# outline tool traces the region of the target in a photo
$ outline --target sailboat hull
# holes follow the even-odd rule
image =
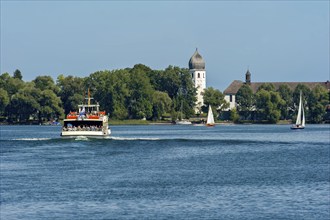
[[[291,126],[292,131],[293,130],[299,129],[303,129],[306,127],[299,125],[295,125]]]

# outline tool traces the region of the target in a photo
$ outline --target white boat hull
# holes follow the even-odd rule
[[[190,121],[186,120],[182,120],[180,121],[176,121],[175,124],[178,125],[191,125],[192,123]]]
[[[195,123],[191,125],[195,126],[205,126],[205,124],[201,123]]]
[[[99,138],[97,137],[102,138],[110,136],[111,132],[111,131],[109,128],[107,132],[99,131],[62,131],[61,136],[64,137],[69,137],[67,138],[74,137],[84,137]]]

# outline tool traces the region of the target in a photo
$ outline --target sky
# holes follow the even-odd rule
[[[24,81],[30,81],[41,75],[51,75],[55,81],[60,74],[83,77],[100,70],[112,70],[132,67],[136,64],[141,63],[153,69],[164,69],[170,65],[188,69],[188,62],[197,47],[206,64],[206,85],[224,91],[234,79],[244,81],[247,68],[251,73],[251,82],[304,82],[329,80],[329,1],[133,1],[17,1],[1,0],[1,74],[7,72],[11,74],[17,69],[21,71]]]

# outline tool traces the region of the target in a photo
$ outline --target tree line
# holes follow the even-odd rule
[[[12,76],[8,73],[3,73],[0,77],[0,121],[9,123],[44,122],[63,119],[68,112],[77,110],[77,105],[85,102],[86,90],[90,89],[93,98],[100,103],[101,109],[106,111],[110,118],[119,120],[132,119],[160,120],[165,117],[174,120],[181,116],[185,118],[195,117],[196,88],[194,86],[188,69],[170,66],[163,70],[154,70],[142,64],[138,64],[131,68],[99,71],[92,73],[86,77],[80,77],[59,75],[55,82],[51,76],[39,76],[30,82],[24,82],[21,71],[16,70]],[[326,112],[325,108],[329,102],[329,92],[324,88],[319,86],[312,90],[301,84],[293,91],[287,86],[282,86],[276,91],[272,84],[261,85],[255,95],[248,85],[243,85],[239,90],[236,96],[237,102],[237,109],[229,111],[230,115],[224,116],[224,110],[228,109],[229,105],[224,99],[223,93],[211,87],[204,90],[204,106],[198,111],[207,112],[208,105],[212,105],[213,113],[217,118],[228,119],[238,122],[247,120],[258,121],[266,121],[270,123],[274,123],[281,119],[294,119],[300,92],[302,90],[307,108],[307,120],[318,123],[324,120]]]
[[[244,84],[238,91],[236,95],[237,109],[231,112],[231,118],[235,121],[242,121],[246,120],[255,121],[264,121],[270,123],[275,123],[281,120],[291,120],[295,121],[296,119],[297,110],[299,103],[300,91],[303,95],[303,103],[305,111],[306,120],[311,123],[320,123],[326,120],[330,121],[330,112],[326,112],[329,105],[329,93],[325,87],[318,85],[312,90],[304,84],[298,84],[296,88],[293,91],[288,85],[282,84],[276,91],[274,85],[270,83],[265,83],[259,87],[256,93],[254,93],[248,84]]]
[[[2,122],[6,121],[12,123],[34,121],[42,122],[57,119],[61,119],[71,111],[77,110],[77,105],[83,103],[85,99],[87,88],[91,91],[92,96],[109,115],[113,119],[140,119],[159,120],[164,116],[174,118],[178,117],[178,112],[181,111],[184,117],[189,118],[194,115],[195,96],[196,90],[192,82],[188,69],[170,66],[163,70],[154,70],[142,64],[137,64],[132,68],[120,69],[111,71],[107,70],[94,72],[87,77],[80,77],[59,75],[55,81],[49,76],[39,76],[30,82],[24,82],[20,71],[16,70],[12,76],[8,73],[3,73],[0,77],[0,118]]]

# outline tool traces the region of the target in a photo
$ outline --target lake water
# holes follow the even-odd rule
[[[0,219],[166,219],[330,219],[330,125],[308,125],[305,130],[292,131],[288,125],[219,125],[213,128],[189,126],[150,125],[148,126],[112,126],[112,137],[108,139],[63,139],[59,137],[61,127],[43,126],[1,126],[0,139],[0,176],[1,196]]]

